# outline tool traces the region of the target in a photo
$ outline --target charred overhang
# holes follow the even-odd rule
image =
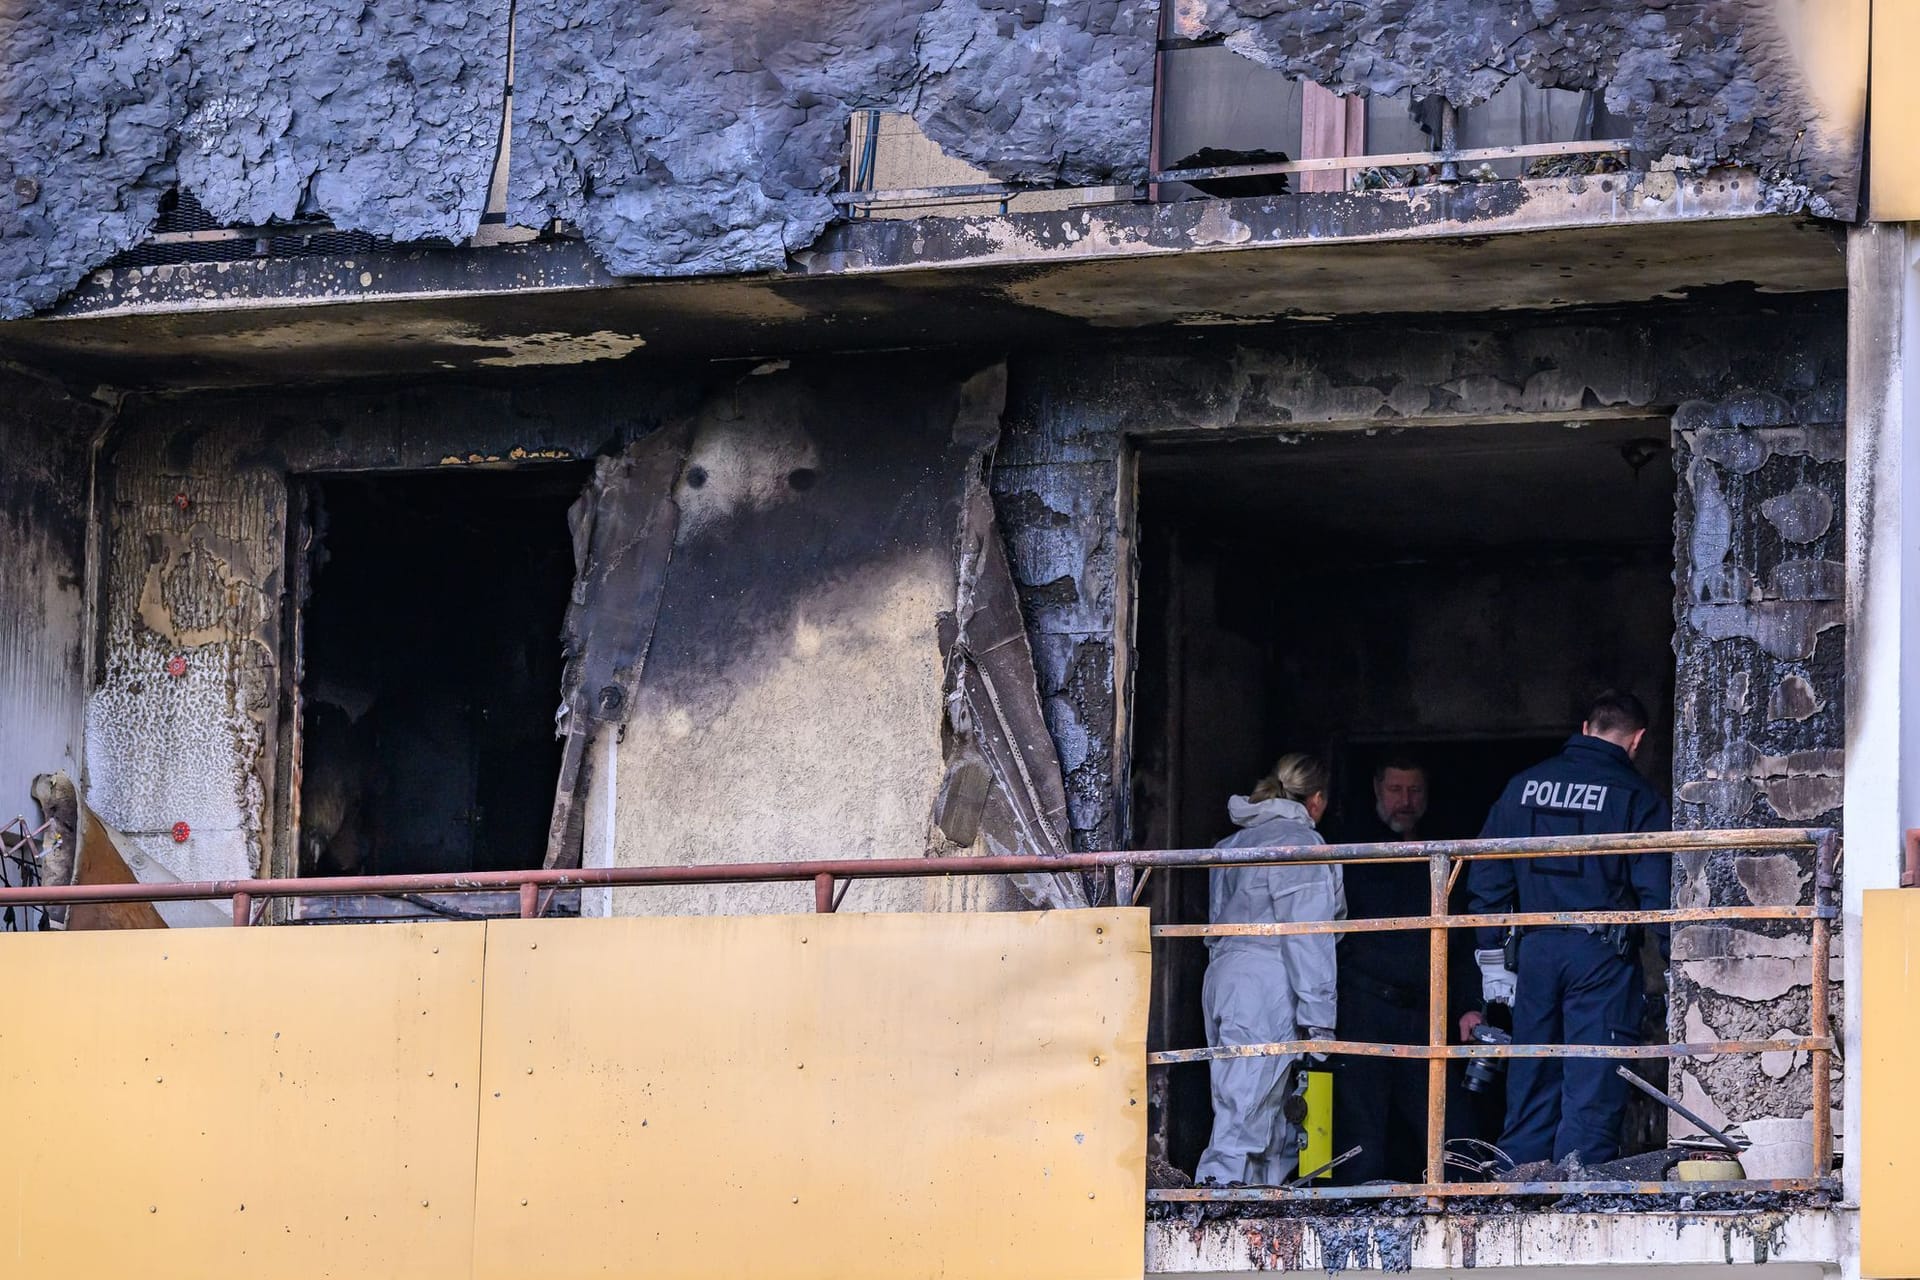
[[[1481,183],[1390,192],[1309,194],[1252,200],[1120,205],[989,218],[867,222],[836,228],[788,272],[753,277],[622,284],[580,243],[98,271],[57,317],[0,326],[0,357],[47,369],[78,384],[141,388],[234,385],[629,360],[745,357],[881,347],[1069,339],[1115,328],[1183,327],[1383,313],[1525,310],[1637,302],[1734,284],[1769,292],[1817,292],[1844,287],[1844,265],[1829,224],[1779,213],[1770,188],[1747,172],[1727,171],[1692,179],[1670,174]]]
[[[470,5],[328,0],[262,7],[187,0],[163,5],[11,5],[0,16],[0,51],[10,71],[0,122],[11,145],[0,170],[0,317],[48,308],[92,270],[146,236],[167,191],[187,191],[220,223],[256,225],[323,214],[336,227],[401,242],[472,236],[486,207],[506,112],[510,23],[517,64],[505,198],[510,218],[532,227],[557,219],[578,227],[616,275],[650,278],[782,270],[836,218],[830,193],[844,184],[848,117],[858,109],[906,112],[945,151],[1001,180],[1039,186],[1137,182],[1148,166],[1160,5],[1154,0],[903,0],[867,5],[499,0]],[[1438,94],[1471,105],[1517,76],[1544,86],[1603,90],[1610,110],[1630,123],[1641,158],[1746,163],[1774,179],[1794,210],[1853,216],[1864,126],[1865,0],[1300,0],[1184,0],[1174,8],[1178,35],[1222,39],[1237,52],[1346,92]]]

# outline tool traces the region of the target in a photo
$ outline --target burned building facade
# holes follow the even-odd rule
[[[0,819],[37,814],[35,778],[65,772],[142,882],[1202,848],[1227,833],[1223,803],[1289,747],[1327,755],[1345,806],[1384,752],[1418,751],[1448,787],[1445,836],[1470,837],[1504,776],[1554,749],[1597,688],[1629,685],[1655,709],[1645,768],[1684,829],[1868,826],[1833,939],[1833,1078],[1810,1052],[1693,1055],[1674,1064],[1669,1089],[1710,1124],[1744,1128],[1752,1179],[1803,1177],[1821,1124],[1840,1134],[1845,1200],[1857,1195],[1859,892],[1892,882],[1904,796],[1880,688],[1903,687],[1900,524],[1905,244],[1897,186],[1866,190],[1869,5],[1763,0],[1565,4],[966,3],[824,14],[760,5],[65,12],[0,16],[23,87],[0,106],[14,142],[0,196],[1,494]],[[1689,1045],[1805,1034],[1817,979],[1804,930],[1737,912],[1813,902],[1813,856],[1752,851],[1678,856],[1664,1032]],[[867,912],[1150,906],[1156,923],[1205,922],[1204,873],[1062,872],[848,883],[835,907]],[[1336,1235],[1155,1222],[1148,1265],[1185,1271],[1334,1265]],[[569,889],[541,909],[580,915],[782,914],[814,906],[804,885]],[[515,913],[510,897],[409,894],[279,904],[273,924]],[[1155,942],[1153,1047],[1198,1044],[1199,943]],[[1154,1155],[1189,1168],[1204,1126],[1204,1066],[1155,1077]],[[1838,1264],[1851,1219],[1801,1214],[1755,1260]],[[1471,1246],[1406,1230],[1357,1246],[1353,1265],[1475,1265]],[[1240,99],[1207,88],[1230,59]]]

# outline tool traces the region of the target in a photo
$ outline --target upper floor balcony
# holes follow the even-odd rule
[[[1775,829],[1504,841],[656,867],[205,883],[0,888],[7,910],[64,914],[64,932],[0,934],[13,980],[1,1002],[19,1128],[15,1156],[40,1208],[16,1211],[18,1275],[104,1273],[137,1262],[145,1274],[326,1273],[346,1266],[448,1276],[639,1274],[1098,1276],[1635,1266],[1673,1277],[1738,1263],[1811,1277],[1857,1266],[1851,1170],[1864,1165],[1868,1227],[1905,1246],[1898,1179],[1911,1160],[1895,1139],[1848,1118],[1839,1162],[1830,1116],[1838,1077],[1826,962],[1836,916],[1837,842],[1828,830]],[[1423,930],[1443,958],[1450,928],[1685,925],[1732,916],[1805,934],[1809,1022],[1757,1040],[1600,1045],[1454,1043],[1438,1017],[1423,1045],[1320,1040],[1167,1047],[1156,976],[1166,950],[1201,936],[1300,938],[1354,930]],[[1110,877],[1123,904],[1151,877],[1199,873],[1209,866],[1423,862],[1435,905],[1427,917],[1156,926],[1140,908],[897,915],[835,912],[853,880],[990,875]],[[1738,849],[1811,855],[1810,901],[1791,906],[1463,916],[1447,913],[1447,888],[1463,867],[1504,859],[1723,853]],[[1654,1142],[1610,1165],[1513,1166],[1486,1142],[1447,1139],[1446,1063],[1503,1065],[1520,1058],[1616,1063],[1659,1102]],[[1271,1186],[1196,1186],[1168,1161],[1168,1072],[1252,1057],[1284,1059],[1299,1082],[1299,1171]],[[1319,1099],[1317,1054],[1408,1057],[1429,1063],[1427,1167],[1419,1183],[1346,1185]],[[1646,1081],[1670,1061],[1755,1053],[1808,1059],[1808,1122],[1798,1147],[1758,1144],[1705,1122]],[[521,918],[325,928],[264,927],[283,898],[513,890]],[[794,915],[542,920],[556,896],[691,884],[791,885]],[[1913,1019],[1903,991],[1905,899],[1869,919],[1866,1016],[1899,1038]],[[107,908],[216,900],[236,928],[100,931]],[[1891,1133],[1910,1121],[1897,1073],[1869,1058],[1868,1104]],[[15,870],[32,868],[34,840],[15,830],[7,843]],[[1433,1008],[1445,1008],[1447,965],[1437,963]]]

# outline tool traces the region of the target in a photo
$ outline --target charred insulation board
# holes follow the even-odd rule
[[[0,101],[0,271],[0,318],[16,318],[50,305],[92,269],[147,235],[170,188],[189,190],[217,223],[252,224],[323,214],[335,227],[410,241],[471,236],[484,209],[501,127],[506,81],[508,1],[402,3],[398,0],[306,0],[288,5],[228,4],[199,0],[162,4],[53,2],[0,8],[0,53],[9,71]]]
[[[774,270],[814,239],[835,214],[827,195],[843,179],[850,112],[863,107],[911,113],[935,144],[1003,180],[1078,185],[1139,178],[1148,159],[1157,6],[1150,0],[1095,0],[1071,6],[1003,0],[888,0],[876,5],[791,5],[762,0],[699,6],[665,0],[581,6],[552,0],[521,0],[516,17],[517,58],[509,216],[534,226],[556,217],[577,225],[618,275],[655,276]]]

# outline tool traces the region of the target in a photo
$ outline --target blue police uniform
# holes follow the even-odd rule
[[[1513,1039],[1518,1044],[1616,1044],[1636,1042],[1645,997],[1637,957],[1605,926],[1523,927],[1519,944]],[[1575,733],[1559,755],[1513,777],[1489,813],[1480,837],[1501,838],[1670,830],[1669,807],[1634,768],[1627,751],[1605,739]],[[1517,1164],[1579,1155],[1587,1166],[1618,1157],[1627,1086],[1605,1059],[1511,1059],[1508,1077],[1506,1123],[1500,1145]],[[1489,860],[1472,862],[1468,876],[1470,913],[1664,909],[1671,904],[1669,857],[1650,855]],[[1481,948],[1502,946],[1503,930],[1482,929]],[[1667,948],[1664,927],[1658,927],[1663,954]]]

